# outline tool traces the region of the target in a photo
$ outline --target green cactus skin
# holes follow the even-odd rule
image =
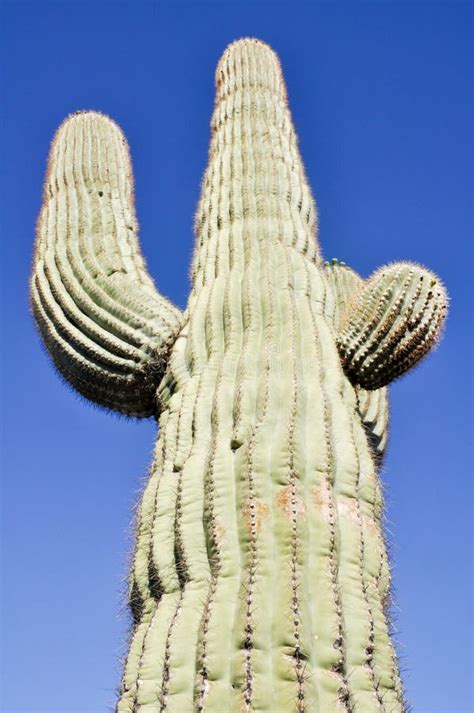
[[[77,114],[63,122],[53,141],[45,184],[43,207],[38,222],[35,260],[31,291],[34,313],[45,342],[59,371],[83,395],[95,402],[130,415],[149,416],[156,413],[154,376],[166,368],[166,356],[180,329],[181,317],[178,310],[158,294],[147,272],[138,246],[137,225],[133,203],[133,182],[127,146],[121,131],[108,117],[90,112]]]
[[[439,337],[447,300],[439,280],[421,267],[405,263],[385,267],[366,282],[343,263],[322,264],[316,239],[317,215],[298,150],[279,62],[272,50],[259,40],[243,39],[229,46],[218,65],[210,153],[196,219],[196,241],[189,303],[183,315],[155,291],[139,253],[130,164],[125,140],[113,121],[92,111],[73,115],[60,127],[52,146],[31,285],[32,302],[40,331],[58,369],[82,394],[103,405],[130,414],[159,416],[160,431],[150,475],[139,506],[129,588],[133,624],[116,713],[168,713],[245,711],[395,713],[406,710],[396,655],[389,633],[390,572],[382,525],[383,498],[377,468],[386,444],[388,413],[386,385],[424,356]]]
[[[351,302],[358,298],[364,285],[363,279],[354,271],[350,269],[342,262],[338,264],[333,257],[332,266],[326,261],[324,270],[328,284],[328,290],[327,295],[333,297],[325,302],[325,316],[334,326],[336,332],[340,334],[342,318],[347,314]],[[380,464],[386,448],[388,433],[388,405],[387,388],[383,387],[368,391],[358,384],[353,383],[357,399],[357,407],[362,421],[366,429],[377,463]]]
[[[360,292],[340,327],[337,342],[345,371],[351,380],[369,389],[377,389],[404,373],[428,352],[440,331],[446,309],[447,299],[444,288],[434,274],[415,264],[397,263],[380,269],[374,274]]]

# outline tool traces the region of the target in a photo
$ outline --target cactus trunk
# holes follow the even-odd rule
[[[255,711],[310,713],[402,713],[405,707],[396,654],[389,634],[390,572],[382,525],[382,492],[377,470],[387,440],[387,384],[425,355],[439,336],[446,308],[446,294],[436,277],[421,267],[406,262],[384,268],[366,282],[343,264],[322,267],[316,236],[317,214],[299,154],[278,58],[265,43],[246,39],[229,46],[218,66],[210,154],[197,215],[191,294],[183,315],[155,291],[137,249],[133,206],[120,203],[117,185],[131,201],[131,174],[111,182],[87,168],[70,137],[90,133],[103,137],[96,150],[103,155],[122,156],[109,169],[114,179],[119,164],[130,167],[115,123],[92,112],[70,118],[53,145],[48,176],[53,176],[39,223],[32,286],[33,306],[42,335],[59,369],[83,395],[127,413],[148,415],[152,407],[161,424],[152,469],[138,509],[129,590],[133,624],[116,713],[217,713]],[[98,221],[78,216],[77,225],[55,224],[55,215],[70,216],[87,173],[89,193],[102,197],[101,209],[116,227],[103,243]],[[108,300],[90,286],[98,281]],[[60,156],[69,156],[64,174]],[[87,257],[79,267],[73,255]],[[61,255],[68,266],[61,272]]]
[[[356,392],[344,375],[326,313],[329,308],[327,283],[316,259],[315,208],[303,173],[281,81],[272,57],[244,50],[235,58],[243,73],[236,87],[225,84],[225,59],[213,120],[211,153],[197,218],[197,244],[187,322],[176,343],[159,393],[163,411],[154,469],[142,503],[132,587],[140,604],[119,712],[155,711],[159,700],[162,711],[295,710],[351,710],[351,700],[361,711],[402,710],[400,682],[384,609],[388,595],[389,575],[381,525],[381,494],[370,447],[357,412]],[[254,64],[270,59],[269,71],[258,73],[268,83],[253,85]]]

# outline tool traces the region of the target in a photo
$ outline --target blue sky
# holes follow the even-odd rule
[[[384,263],[404,259],[420,262],[438,273],[448,288],[452,304],[444,340],[432,358],[391,387],[391,438],[382,476],[386,485],[399,647],[409,700],[417,713],[467,713],[472,711],[472,451],[472,205],[472,5],[468,2],[193,2],[68,2],[5,0],[2,4],[2,156],[1,197],[3,349],[2,550],[3,657],[1,710],[7,713],[99,713],[112,708],[129,624],[123,608],[132,507],[145,480],[155,436],[154,422],[120,419],[87,405],[58,379],[40,345],[28,311],[27,285],[49,141],[58,125],[70,111],[91,107],[109,114],[121,125],[131,144],[142,247],[160,291],[182,307],[187,300],[193,217],[207,156],[215,63],[228,43],[243,35],[257,36],[271,44],[280,55],[308,176],[319,204],[321,245],[326,256],[343,259],[365,276]]]

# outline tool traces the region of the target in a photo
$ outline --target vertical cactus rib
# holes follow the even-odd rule
[[[303,585],[303,573],[301,565],[307,558],[307,528],[302,524],[306,518],[306,509],[304,493],[305,481],[305,469],[304,462],[297,462],[296,457],[304,447],[303,439],[297,446],[297,441],[300,437],[301,425],[304,425],[306,415],[302,407],[304,400],[300,381],[301,375],[301,358],[296,347],[301,331],[294,292],[291,288],[288,292],[290,298],[292,311],[293,381],[294,396],[293,400],[288,444],[289,458],[289,474],[291,517],[291,587],[292,591],[291,610],[293,621],[295,643],[293,656],[297,687],[296,702],[296,709],[303,713],[308,704],[308,685],[303,674],[305,662],[309,660],[312,643],[308,635],[311,629],[311,621],[308,617],[307,606],[309,592]]]
[[[308,647],[308,657],[304,664],[301,674],[305,684],[305,702],[308,709],[320,712],[334,708],[338,699],[339,685],[331,669],[332,664],[337,664],[340,654],[333,646],[338,628],[337,600],[331,564],[333,533],[328,518],[327,498],[328,494],[327,479],[330,471],[326,406],[322,386],[321,358],[316,325],[316,317],[307,300],[295,299],[298,316],[302,355],[300,367],[301,381],[304,386],[301,390],[304,419],[297,431],[302,439],[302,448],[297,450],[300,461],[297,469],[304,472],[304,497],[307,534],[307,566],[301,570],[305,587],[299,587],[308,603],[308,613],[311,635]],[[321,286],[314,280],[308,265],[303,265],[302,278],[291,289],[297,297],[300,291],[316,303],[322,301]],[[319,582],[317,596],[312,595],[314,581]],[[293,269],[298,267],[296,256],[292,255]]]
[[[146,606],[143,608],[141,617],[139,622],[135,624],[131,633],[127,656],[121,682],[119,696],[116,707],[117,713],[135,713],[137,705],[138,695],[138,675],[142,663],[145,646],[145,641],[155,618],[157,605],[153,599],[149,599]]]
[[[236,382],[236,368],[241,346],[239,334],[241,323],[241,314],[234,297],[231,306],[232,280],[229,274],[224,293],[224,310],[228,315],[223,327],[225,345],[222,365],[218,373],[213,409],[214,436],[211,448],[211,476],[208,481],[209,525],[209,540],[212,577],[202,623],[202,654],[201,679],[199,691],[199,709],[224,709],[230,705],[232,688],[231,671],[233,651],[232,626],[238,605],[238,585],[241,575],[241,559],[238,526],[237,486],[235,482],[236,465],[235,452],[232,448],[231,439],[233,424],[233,398]],[[228,473],[233,473],[232,482],[228,482]],[[221,635],[227,631],[223,641]]]
[[[135,544],[129,582],[129,603],[134,622],[138,623],[141,619],[143,607],[146,601],[152,597],[159,599],[154,583],[150,582],[150,572],[149,553],[154,513],[154,504],[159,481],[159,464],[161,459],[157,457],[155,462],[146,487],[144,491],[136,518],[135,535]],[[160,439],[159,444],[161,452],[163,443]]]
[[[258,351],[263,331],[262,316],[257,292],[253,289],[255,282],[261,283],[262,279],[259,251],[256,243],[255,226],[257,212],[256,187],[252,185],[252,178],[256,176],[256,167],[253,162],[251,125],[249,121],[248,110],[242,103],[241,114],[241,155],[243,167],[247,169],[246,184],[242,185],[243,214],[242,219],[242,235],[244,251],[244,274],[241,296],[243,339],[240,358],[238,363],[231,442],[236,470],[239,519],[240,556],[242,565],[239,588],[239,605],[235,612],[234,635],[234,656],[231,672],[234,687],[244,710],[249,710],[254,696],[253,650],[255,633],[254,604],[256,573],[260,564],[257,553],[258,542],[257,531],[258,508],[255,487],[255,468],[254,463],[256,439],[255,423],[257,419],[257,395],[259,355]]]
[[[370,640],[371,620],[371,613],[364,595],[362,572],[363,544],[358,509],[358,491],[359,465],[353,444],[351,440],[349,414],[348,410],[342,406],[343,384],[340,374],[335,374],[328,382],[328,394],[331,400],[333,441],[334,445],[334,479],[333,486],[337,515],[338,541],[338,583],[341,595],[341,602],[343,614],[345,645],[345,671],[356,710],[358,706],[368,713],[382,710],[374,694],[373,675],[367,660],[366,649]],[[333,344],[328,344],[328,348],[333,348]]]
[[[346,673],[346,657],[344,623],[340,588],[338,580],[338,538],[336,500],[333,492],[334,476],[334,440],[331,428],[332,412],[326,384],[327,377],[324,366],[322,342],[325,329],[311,301],[311,316],[313,328],[320,401],[318,410],[322,417],[322,432],[318,440],[319,446],[324,449],[317,468],[318,476],[313,491],[313,501],[316,507],[316,536],[319,541],[316,553],[315,574],[312,582],[319,581],[318,594],[313,596],[313,614],[315,646],[315,657],[318,670],[318,689],[321,711],[335,709],[338,705],[345,711],[352,713],[353,709]]]
[[[365,428],[373,453],[379,466],[385,453],[388,437],[388,424],[389,412],[387,387],[383,387],[372,391],[368,391],[356,385],[355,389],[357,400],[357,409],[363,425]]]
[[[157,293],[139,250],[130,161],[125,139],[113,121],[93,111],[70,116],[59,129],[52,146],[38,231],[31,289],[33,309],[44,340],[58,369],[83,395],[100,404],[137,416],[160,415],[160,428],[149,477],[136,513],[128,592],[132,626],[115,713],[404,713],[404,694],[389,623],[390,571],[382,520],[383,498],[378,469],[387,443],[388,403],[386,386],[420,360],[440,338],[448,298],[437,276],[412,262],[388,265],[365,281],[341,261],[322,264],[317,241],[317,213],[300,156],[279,59],[267,44],[248,37],[229,45],[218,64],[209,158],[195,220],[196,243],[192,263],[192,287],[184,314]]]
[[[214,138],[219,160],[210,162],[200,209],[200,231],[204,231],[213,247],[214,259],[207,263],[213,266],[215,281],[211,292],[206,314],[207,339],[208,343],[207,360],[215,376],[215,387],[210,416],[212,430],[205,488],[206,537],[211,575],[200,624],[196,666],[195,703],[197,710],[204,710],[206,706],[225,709],[229,705],[231,688],[230,677],[232,637],[227,638],[227,657],[222,654],[222,633],[233,619],[237,601],[236,583],[239,578],[239,553],[235,504],[236,496],[234,486],[228,484],[228,474],[233,472],[233,453],[231,449],[232,415],[232,399],[236,378],[235,374],[241,346],[241,326],[240,287],[243,254],[238,234],[234,241],[233,228],[227,216],[231,206],[233,176],[231,171],[224,170],[223,155],[229,156],[233,142],[227,131],[218,132]]]
[[[359,462],[359,515],[362,529],[364,593],[371,613],[371,635],[367,650],[378,699],[383,709],[390,712],[403,711],[403,695],[395,651],[388,634],[388,622],[385,608],[387,591],[380,591],[379,585],[380,571],[380,562],[386,549],[381,524],[382,508],[377,506],[376,500],[381,497],[375,466],[365,446],[365,440],[361,425],[354,411],[352,422],[352,432]]]
[[[369,616],[369,636],[366,648],[366,665],[369,671],[376,699],[382,711],[402,711],[402,700],[396,690],[396,683],[393,679],[392,673],[398,669],[394,650],[385,637],[387,626],[383,599],[377,587],[377,578],[380,572],[379,561],[385,547],[380,521],[381,509],[376,509],[375,500],[380,491],[375,468],[375,463],[371,457],[356,411],[354,409],[351,420],[351,439],[356,455],[358,476],[357,481],[357,508],[356,513],[360,529],[360,573],[363,594]],[[352,388],[346,383],[346,388]]]
[[[95,112],[85,112],[70,116],[60,127],[52,143],[45,185],[43,205],[38,222],[31,290],[32,305],[40,332],[58,370],[84,396],[102,405],[137,417],[155,414],[154,391],[159,373],[164,371],[168,352],[180,327],[181,316],[178,310],[156,292],[140,254],[136,235],[137,228],[133,205],[133,188],[130,161],[123,135],[111,120]]]

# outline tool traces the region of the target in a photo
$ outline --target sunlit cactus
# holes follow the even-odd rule
[[[52,145],[37,236],[31,291],[33,309],[42,337],[58,370],[81,394],[101,405],[133,416],[159,416],[159,435],[150,475],[138,511],[128,593],[133,622],[116,713],[168,713],[245,711],[339,713],[403,712],[405,705],[395,649],[389,633],[390,573],[382,524],[383,497],[377,471],[386,443],[388,414],[386,386],[424,356],[439,338],[448,300],[438,277],[413,263],[390,264],[365,281],[342,262],[322,263],[317,240],[317,214],[298,149],[279,61],[272,50],[259,40],[243,39],[229,46],[218,64],[210,152],[195,224],[196,240],[189,300],[184,314],[156,291],[139,251],[128,146],[115,122],[96,111],[71,114],[58,130]]]

